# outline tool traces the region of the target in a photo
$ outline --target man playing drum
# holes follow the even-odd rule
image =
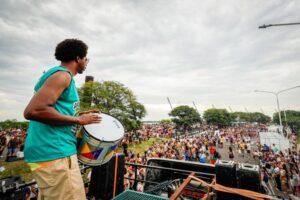
[[[39,195],[38,199],[47,200],[82,200],[86,199],[83,182],[77,160],[76,139],[75,137],[76,125],[83,125],[95,123],[99,123],[102,119],[98,114],[90,112],[77,116],[75,114],[79,108],[79,98],[73,77],[78,73],[80,74],[85,70],[89,60],[86,58],[88,47],[85,43],[77,39],[66,39],[58,44],[55,51],[55,56],[57,60],[61,61],[60,65],[52,68],[43,74],[35,86],[35,94],[30,101],[24,112],[24,117],[30,121],[28,133],[26,140],[24,154],[25,160],[31,168],[34,177],[39,187]]]

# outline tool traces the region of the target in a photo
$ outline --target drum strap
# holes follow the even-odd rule
[[[114,184],[113,193],[113,197],[115,197],[116,191],[116,185],[117,181],[116,183],[117,179],[116,181],[117,177],[118,165],[118,153],[116,153],[115,158],[116,158],[115,163],[114,179]]]

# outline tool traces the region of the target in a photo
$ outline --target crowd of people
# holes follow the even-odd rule
[[[269,146],[267,145],[262,145],[260,148],[260,160],[262,168],[262,173],[263,173],[262,177],[264,182],[269,183],[269,177],[274,178],[276,186],[279,190],[287,194],[292,191],[295,196],[300,197],[300,175],[299,171],[300,167],[300,151],[297,151],[296,148],[290,148],[284,151],[280,151],[274,144]]]
[[[291,192],[296,196],[300,198],[300,178],[299,174],[300,164],[299,160],[300,154],[296,148],[296,134],[290,134],[289,138],[291,141],[291,148],[281,152],[276,145],[268,146],[265,144],[260,144],[258,137],[259,132],[267,130],[266,126],[262,126],[247,124],[240,126],[219,129],[216,127],[201,126],[196,134],[192,134],[177,136],[173,132],[173,127],[164,125],[144,125],[142,130],[138,132],[136,138],[146,139],[151,137],[160,138],[166,138],[159,141],[161,142],[154,142],[144,153],[136,153],[132,150],[127,150],[130,143],[129,137],[125,137],[122,143],[123,150],[126,156],[126,161],[130,163],[146,164],[148,159],[153,158],[161,158],[181,160],[195,162],[215,164],[216,160],[220,159],[229,159],[238,162],[239,158],[250,158],[259,163],[262,168],[262,181],[268,183],[269,179],[275,180],[274,182],[279,191],[286,193]],[[126,166],[125,180],[124,184],[126,189],[135,189],[139,191],[143,191],[144,183],[135,184],[134,181],[126,179],[131,178],[143,179],[145,175],[145,168],[138,168],[136,175],[133,166]],[[223,158],[218,150],[223,149],[229,153]]]
[[[125,156],[126,162],[130,163],[143,164],[145,165],[150,158],[161,158],[181,160],[193,162],[206,163],[215,164],[216,160],[220,159],[229,159],[238,162],[238,157],[252,158],[260,163],[262,174],[262,181],[268,183],[272,179],[278,189],[286,194],[292,192],[295,196],[300,197],[300,153],[296,148],[296,134],[290,134],[291,146],[292,147],[282,152],[275,144],[269,146],[265,144],[260,144],[258,139],[258,133],[266,128],[262,126],[248,125],[218,129],[217,127],[199,126],[197,130],[192,134],[179,135],[174,134],[174,127],[170,125],[150,124],[145,124],[142,129],[134,133],[127,133],[121,144]],[[3,161],[6,157],[15,156],[18,151],[23,151],[26,134],[26,129],[10,128],[4,130],[0,128],[0,155]],[[127,178],[144,180],[146,169],[140,166],[136,171],[132,166],[126,165],[126,172],[124,182],[125,189],[134,189],[143,193],[144,183],[126,179]],[[132,147],[136,144],[149,140],[151,138],[159,138],[148,147],[144,152],[136,153]],[[36,188],[29,188],[27,195],[28,199],[34,199],[36,196],[35,192]],[[229,153],[223,158],[219,152],[220,148]]]
[[[9,161],[7,160],[11,157],[18,157],[21,159],[23,158],[23,154],[25,139],[27,135],[27,129],[17,128],[10,128],[4,129],[0,128],[0,160],[2,160],[2,162]],[[24,194],[24,198],[27,200],[36,200],[37,198],[38,189],[37,184],[35,184],[28,187],[23,188],[21,192]],[[1,171],[6,170],[1,168]]]
[[[224,143],[228,142],[231,144],[229,148],[229,157],[233,160],[235,155],[232,147],[236,146],[241,149],[241,153],[243,156],[245,147],[248,153],[252,147],[248,142],[248,148],[244,138],[257,136],[258,128],[250,125],[244,127],[240,127],[221,129],[220,130],[215,127],[203,126],[198,126],[196,131],[193,132],[196,134],[188,134],[177,136],[173,133],[174,128],[169,125],[163,125],[155,124],[153,125],[144,125],[143,129],[137,133],[142,139],[151,137],[160,138],[166,138],[160,142],[154,142],[145,152],[136,154],[132,150],[128,151],[128,147],[131,143],[130,134],[124,139],[122,145],[124,153],[126,157],[126,161],[130,163],[145,164],[149,158],[161,158],[172,159],[196,162],[215,164],[216,160],[221,159],[221,155],[216,148],[224,148]],[[137,171],[137,176],[131,166],[127,166],[127,172],[125,176],[127,178],[134,178],[136,175],[138,179],[145,177],[145,169],[142,168]],[[134,182],[125,179],[125,187],[133,189]],[[136,189],[141,190],[142,186]],[[250,142],[250,140],[246,141]]]
[[[12,156],[17,156],[17,152],[23,152],[25,140],[27,134],[27,130],[25,129],[15,128],[1,129],[0,127],[0,158],[4,158],[5,159]]]

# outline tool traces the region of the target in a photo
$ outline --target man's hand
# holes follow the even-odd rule
[[[92,113],[96,113],[100,114],[101,113],[100,110],[96,109],[92,109],[94,110],[83,111],[78,113],[79,116],[85,114]]]
[[[99,110],[98,113],[92,113],[94,112],[87,113],[83,113],[78,116],[78,124],[81,125],[85,125],[95,123],[100,123],[102,119],[100,115]]]

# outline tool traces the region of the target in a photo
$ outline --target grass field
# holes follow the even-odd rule
[[[0,161],[0,166],[4,166],[6,171],[0,172],[0,179],[5,177],[12,176],[21,176],[23,181],[27,182],[33,180],[31,172],[29,168],[23,160],[19,160],[19,161],[12,162],[8,162]]]
[[[160,143],[166,139],[156,138],[151,138],[147,141],[143,141],[142,143],[138,144],[130,145],[128,149],[128,151],[131,150],[136,154],[139,153],[141,155],[143,155],[145,150],[146,150],[156,142]]]
[[[9,162],[0,161],[0,166],[4,166],[6,171],[0,172],[0,179],[5,177],[12,176],[21,176],[23,181],[28,182],[32,180],[33,178],[31,172],[29,168],[23,160],[19,160],[21,161]],[[138,144],[130,145],[128,148],[128,150],[132,150],[135,154],[139,153],[143,155],[143,152],[153,145],[154,142],[162,142],[164,139],[151,138],[147,141],[143,141],[142,143]],[[122,150],[123,149],[119,148],[118,152],[122,152]]]

